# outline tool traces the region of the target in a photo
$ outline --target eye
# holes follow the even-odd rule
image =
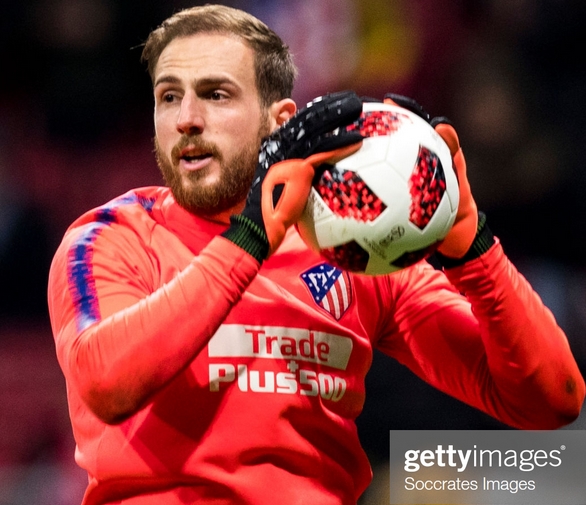
[[[171,93],[164,93],[161,98],[162,101],[166,103],[171,103],[175,100],[175,96]]]
[[[171,104],[175,103],[181,99],[181,90],[173,89],[167,86],[160,86],[155,89],[155,98],[158,104]]]
[[[213,101],[219,101],[224,100],[229,98],[228,94],[224,91],[218,90],[213,90],[208,94],[208,98]]]

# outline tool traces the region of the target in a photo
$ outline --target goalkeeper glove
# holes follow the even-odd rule
[[[413,99],[400,95],[389,93],[384,96],[384,102],[397,105],[411,111],[423,118],[431,125],[447,144],[450,150],[459,186],[459,203],[454,224],[438,248],[438,259],[447,267],[452,267],[479,256],[488,250],[495,240],[486,224],[486,217],[481,212],[479,220],[479,213],[467,178],[466,161],[463,154],[456,131],[448,119],[444,117],[431,118],[429,114]]]
[[[288,228],[300,218],[306,204],[314,177],[319,176],[319,166],[334,163],[358,150],[363,139],[359,133],[344,128],[358,119],[362,111],[362,102],[354,92],[344,91],[317,98],[298,111],[292,118],[262,141],[255,175],[242,213],[231,217],[231,226],[222,234],[261,262],[269,257],[280,245]]]

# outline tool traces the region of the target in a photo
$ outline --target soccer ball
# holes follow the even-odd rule
[[[450,230],[454,222],[459,201],[459,188],[448,146],[434,129],[424,119],[405,109],[391,104],[366,102],[359,120],[347,128],[360,131],[365,138],[361,147],[357,152],[333,165],[326,165],[322,176],[313,186],[303,214],[297,225],[299,233],[308,246],[319,253],[329,263],[343,270],[370,275],[382,275],[403,269],[431,255]]]

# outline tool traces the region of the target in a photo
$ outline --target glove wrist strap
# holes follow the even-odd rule
[[[231,226],[221,235],[231,241],[255,258],[261,264],[267,256],[269,251],[269,243],[266,234],[259,225],[249,218],[241,214],[230,216]]]
[[[448,269],[463,265],[467,262],[479,257],[490,249],[495,242],[494,236],[487,224],[486,215],[480,211],[478,213],[478,223],[477,230],[474,241],[465,255],[461,258],[451,258],[436,251],[436,255],[439,262],[444,268]]]

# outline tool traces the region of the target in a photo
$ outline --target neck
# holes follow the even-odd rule
[[[237,214],[240,214],[244,207],[245,203],[244,201],[231,208],[217,214],[206,216],[205,217],[209,220],[217,223],[230,225],[230,216]]]

